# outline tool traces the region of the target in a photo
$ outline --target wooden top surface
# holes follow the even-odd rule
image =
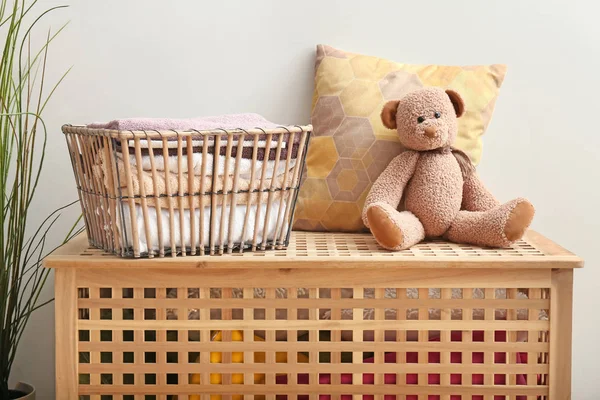
[[[303,232],[292,232],[289,247],[284,250],[273,250],[228,254],[218,256],[185,256],[145,259],[125,259],[89,246],[85,233],[78,236],[54,252],[45,259],[44,265],[49,268],[70,267],[123,267],[166,268],[179,267],[202,268],[248,268],[252,267],[269,268],[289,268],[318,267],[341,268],[367,267],[454,268],[577,268],[583,266],[583,260],[535,231],[529,231],[522,240],[514,244],[511,248],[499,249],[491,249],[436,240],[421,243],[408,250],[397,252],[391,252],[381,249],[370,234],[329,233]]]

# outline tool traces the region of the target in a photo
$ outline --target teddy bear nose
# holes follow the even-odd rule
[[[432,138],[436,136],[437,136],[437,132],[436,127],[432,126],[429,126],[424,129],[424,132],[428,137]]]

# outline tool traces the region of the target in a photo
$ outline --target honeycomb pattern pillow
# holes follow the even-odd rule
[[[435,86],[454,89],[460,93],[465,102],[466,113],[459,119],[459,131],[455,146],[466,152],[475,165],[480,161],[482,147],[481,138],[491,119],[494,107],[506,70],[505,65],[473,66],[412,65],[392,62],[380,58],[345,52],[325,45],[317,45],[315,86],[312,108],[313,134],[308,151],[304,176],[297,203],[294,226],[296,230],[356,232],[366,230],[361,220],[361,212],[365,199],[372,184],[387,165],[402,149],[395,132],[384,127],[380,119],[380,112],[386,101],[398,98],[415,89],[425,86]]]

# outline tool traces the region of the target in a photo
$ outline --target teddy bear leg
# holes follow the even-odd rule
[[[389,205],[385,203],[375,203],[367,208],[367,217],[370,229],[379,244],[384,248],[390,250],[402,250],[410,247],[424,239],[425,235],[424,227],[415,215],[407,211],[400,212]]]
[[[519,198],[493,208],[484,212],[459,211],[459,212],[445,236],[453,242],[474,244],[479,246],[500,247],[506,247],[510,245],[521,238],[530,224],[534,214],[534,209],[529,201]]]

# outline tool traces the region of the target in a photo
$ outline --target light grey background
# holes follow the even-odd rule
[[[600,257],[598,247],[600,170],[598,166],[600,97],[600,25],[597,21],[598,5],[596,1],[441,1],[316,1],[216,1],[107,0],[74,2],[69,9],[55,14],[46,21],[57,28],[62,21],[71,20],[71,24],[51,48],[48,79],[56,79],[68,66],[75,66],[44,115],[51,129],[46,169],[33,218],[39,221],[56,207],[76,198],[74,181],[60,127],[64,123],[80,123],[132,116],[159,116],[186,117],[235,112],[257,112],[276,122],[299,124],[309,122],[315,44],[322,43],[350,51],[379,56],[405,63],[471,64],[506,63],[509,67],[491,124],[485,136],[483,160],[478,170],[492,191],[503,201],[519,195],[527,196],[538,209],[533,227],[586,259],[588,267],[575,273],[574,351],[573,400],[597,400],[600,387],[597,371],[600,358],[598,341],[600,290]],[[54,310],[52,304],[36,314],[24,336],[12,380],[23,379],[37,386],[40,400],[54,399]],[[41,7],[58,2],[42,0]],[[52,296],[52,281],[45,290]]]

